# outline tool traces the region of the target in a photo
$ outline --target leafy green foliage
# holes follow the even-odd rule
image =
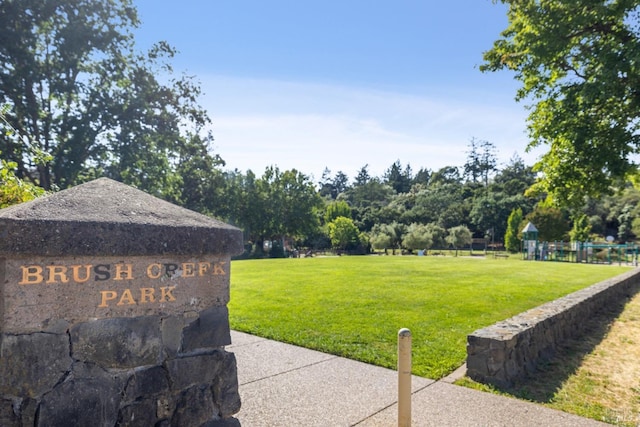
[[[637,217],[632,220],[632,231],[635,236],[636,236],[640,235],[640,217]]]
[[[524,196],[525,191],[535,182],[535,173],[530,166],[526,166],[523,160],[515,154],[506,165],[502,169],[498,170],[492,184],[491,191],[500,192],[509,196]]]
[[[377,211],[390,203],[395,194],[392,188],[385,184],[378,178],[370,178],[366,173],[366,168],[360,171],[360,178],[363,183],[353,186],[344,192],[342,199],[348,202],[352,210],[354,219],[360,230],[365,231],[370,231],[373,226],[378,222],[377,217]]]
[[[373,248],[378,250],[390,248],[393,246],[393,236],[389,233],[387,233],[382,230],[377,230],[372,232],[370,236],[370,242]]]
[[[0,3],[0,25],[3,29],[3,41],[0,45],[0,104],[7,105],[3,120],[15,131],[0,135],[0,146],[4,159],[16,163],[16,175],[46,189],[65,188],[99,176],[107,176],[169,199],[207,211],[195,201],[205,189],[193,181],[207,179],[221,160],[210,154],[212,138],[205,130],[210,121],[206,113],[196,102],[201,90],[191,77],[176,77],[169,62],[176,51],[162,41],[145,53],[136,52],[132,29],[140,24],[132,0],[86,0],[68,1],[8,0]]]
[[[566,213],[556,208],[542,205],[538,205],[535,210],[526,216],[526,219],[535,225],[539,232],[538,237],[540,241],[558,241],[567,240],[568,233],[570,229]]]
[[[333,179],[331,176],[331,172],[327,167],[323,172],[322,179],[319,185],[319,194],[324,197],[329,199],[334,200],[348,188],[348,177],[341,171],[337,172]]]
[[[329,223],[333,221],[339,217],[351,218],[351,209],[345,201],[341,200],[330,203],[327,205],[324,217],[325,223]]]
[[[583,0],[542,1],[534,0],[501,0],[508,5],[509,26],[484,56],[483,71],[512,70],[522,85],[515,98],[533,103],[528,121],[532,147],[547,143],[550,148],[535,167],[544,174],[534,191],[549,194],[556,203],[574,207],[582,205],[585,196],[604,193],[615,179],[622,178],[637,171],[632,157],[640,148],[640,121],[638,116],[640,99],[637,94],[637,83],[640,77],[640,33],[638,23],[638,1],[620,1],[608,2]]]
[[[0,159],[0,208],[4,208],[16,204],[23,203],[45,194],[45,191],[41,188],[18,178],[14,173],[17,164]]]
[[[458,249],[471,244],[472,240],[472,234],[470,230],[464,225],[453,227],[448,230],[448,235],[445,240],[456,249],[456,257]]]
[[[461,184],[449,183],[432,184],[426,188],[419,191],[414,196],[415,200],[409,210],[404,216],[405,222],[435,223],[444,228],[448,228],[458,225],[467,223],[469,215],[469,208],[465,200],[464,189]]]
[[[583,214],[574,219],[572,228],[570,234],[571,241],[576,242],[587,242],[589,239],[591,231],[591,225],[589,222],[587,215]]]
[[[446,240],[445,240],[447,233],[446,229],[442,227],[435,223],[430,223],[426,225],[426,231],[431,235],[432,243],[432,247],[439,248],[444,248],[446,244]]]
[[[389,248],[393,249],[393,253],[395,253],[395,249],[400,249],[401,247],[403,237],[406,231],[406,225],[397,222],[393,222],[389,224],[376,224],[371,231],[371,243],[374,248],[379,249],[384,249]]]
[[[512,253],[516,253],[520,251],[521,245],[521,241],[520,237],[521,227],[523,219],[522,210],[519,208],[513,210],[509,216],[507,226],[507,230],[504,239],[505,249]]]
[[[273,237],[281,236],[300,237],[315,230],[319,225],[317,211],[322,206],[322,202],[309,178],[295,169],[282,172],[276,167],[268,167],[261,178],[256,184],[263,201],[262,207],[270,221],[264,225],[262,232],[264,236]]]
[[[486,195],[477,196],[474,200],[469,216],[473,223],[479,230],[486,231],[488,235],[500,236],[504,236],[508,218],[510,212],[514,206],[520,206],[520,198],[507,197],[503,194],[497,193],[490,193]]]
[[[630,240],[633,234],[632,231],[632,223],[633,219],[632,215],[632,211],[634,207],[631,205],[625,205],[623,208],[621,213],[618,217],[618,240],[622,242],[626,242]]]
[[[343,250],[354,248],[359,244],[359,230],[354,224],[351,218],[340,216],[335,219],[328,224],[328,230],[331,243],[333,248]]]
[[[33,199],[46,193],[43,189],[29,182],[26,182],[18,177],[15,172],[17,168],[17,163],[0,159],[0,209],[16,204],[22,203]],[[4,135],[8,137],[15,134],[15,130],[7,120],[6,115],[10,108],[9,104],[5,104],[0,110],[0,125],[4,130]],[[48,160],[46,155],[40,152],[36,153],[38,164],[42,164]]]
[[[399,160],[398,160],[391,165],[391,166],[384,174],[385,183],[391,187],[397,193],[405,193],[410,190],[412,182],[412,171],[410,165],[407,165],[404,171],[402,170],[402,166]]]
[[[404,236],[402,243],[403,247],[410,250],[428,250],[433,244],[433,238],[428,227],[422,224],[413,223],[409,225],[407,232]]]
[[[277,240],[287,237],[299,239],[316,234],[319,229],[321,212],[323,205],[322,200],[308,177],[294,169],[282,172],[278,167],[268,167],[260,178],[250,171],[245,174],[235,171],[223,174],[218,190],[220,195],[219,204],[212,213],[230,223],[244,229],[246,239],[261,246],[264,239]]]

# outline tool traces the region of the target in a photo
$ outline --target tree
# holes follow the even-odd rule
[[[373,248],[378,250],[382,249],[386,249],[392,247],[393,238],[392,233],[386,231],[386,229],[374,227],[371,232],[370,238],[370,242]]]
[[[319,227],[318,211],[322,206],[322,200],[316,191],[314,186],[308,177],[294,169],[282,172],[276,167],[267,167],[260,180],[256,183],[263,210],[259,215],[265,219],[260,228],[262,236],[270,239],[289,237],[300,238],[312,233]]]
[[[509,26],[484,56],[483,71],[512,70],[523,85],[516,94],[517,101],[528,100],[533,104],[528,120],[530,147],[548,144],[550,149],[534,167],[544,174],[534,189],[541,193],[548,193],[556,203],[571,206],[581,206],[585,195],[595,195],[605,192],[614,180],[637,172],[632,156],[640,151],[640,97],[637,90],[640,73],[640,32],[638,26],[638,1],[624,1],[560,0],[556,1],[522,0],[500,0],[508,6]]]
[[[338,171],[335,176],[333,182],[334,194],[333,192],[334,197],[332,198],[337,199],[338,195],[344,193],[349,187],[349,180],[347,175],[341,171]]]
[[[404,236],[402,242],[403,247],[410,250],[420,250],[422,249],[427,250],[433,245],[433,238],[426,225],[422,224],[414,223],[409,225],[407,232]]]
[[[488,187],[489,181],[489,175],[496,170],[497,161],[497,157],[495,153],[495,145],[485,140],[478,140],[475,138],[471,138],[469,145],[469,150],[467,153],[467,161],[464,166],[464,173],[465,177],[470,178],[473,183],[482,182],[485,188]]]
[[[23,180],[16,176],[15,171],[17,167],[16,163],[0,159],[0,209],[16,204],[27,202],[46,193],[42,188]],[[7,110],[7,105],[0,110],[0,121],[6,129],[4,133],[8,136],[15,133],[15,129],[6,121],[5,114]]]
[[[368,163],[361,168],[356,176],[354,184],[356,186],[361,186],[367,184],[371,179],[371,177],[368,171]]]
[[[634,219],[631,212],[634,206],[629,205],[625,205],[621,213],[618,217],[619,228],[618,229],[618,240],[621,242],[625,242],[629,241],[632,237],[636,237],[633,234],[633,228],[632,224]]]
[[[419,168],[421,169],[414,175],[412,182],[412,186],[427,186],[429,183],[431,176],[431,171],[427,169],[423,168]]]
[[[490,175],[496,171],[497,164],[497,160],[496,149],[495,145],[489,141],[483,140],[480,144],[482,151],[480,158],[480,175],[483,181],[485,188],[489,187],[489,179]]]
[[[352,217],[361,231],[370,231],[373,226],[379,222],[377,214],[380,209],[390,203],[394,195],[393,189],[387,185],[382,183],[378,177],[372,178],[360,185],[354,185],[344,193],[340,195],[339,199],[347,201],[352,209]]]
[[[472,208],[469,214],[471,220],[476,229],[481,231],[486,234],[494,233],[501,237],[504,233],[504,223],[509,211],[505,206],[504,200],[501,198],[502,194],[498,193],[489,193],[488,195],[476,197],[473,201]]]
[[[632,230],[631,230],[634,235],[639,236],[640,234],[640,217],[636,217],[632,222]]]
[[[399,160],[396,160],[387,170],[384,175],[385,183],[391,187],[398,194],[406,193],[410,190],[412,182],[412,169],[408,164],[403,172],[402,166]]]
[[[351,209],[348,204],[344,200],[340,200],[331,203],[327,205],[324,217],[325,223],[329,223],[339,217],[351,218]]]
[[[521,240],[519,236],[521,231],[521,226],[523,218],[522,210],[519,208],[513,210],[509,216],[507,223],[507,228],[504,239],[505,247],[506,250],[512,253],[516,253],[520,251],[521,245]]]
[[[340,250],[345,250],[356,247],[359,243],[359,231],[351,218],[341,217],[337,217],[328,224],[328,230],[331,243],[333,248]]]
[[[539,204],[534,210],[526,216],[526,219],[535,225],[538,230],[538,236],[540,241],[547,241],[566,240],[567,234],[569,231],[569,224],[565,213],[559,209]]]
[[[7,0],[0,3],[0,25],[3,29],[0,47],[0,104],[7,104],[6,121],[16,132],[0,135],[0,149],[5,160],[16,162],[16,175],[46,189],[67,187],[98,176],[107,176],[180,202],[184,183],[177,169],[182,165],[186,174],[195,167],[183,165],[194,145],[199,145],[199,156],[209,156],[212,136],[202,130],[211,122],[206,113],[196,102],[201,90],[190,77],[175,77],[169,62],[176,51],[162,41],[145,53],[136,52],[132,29],[140,24],[131,0],[53,0],[44,2],[36,0]],[[218,157],[212,157],[207,168],[220,164]],[[48,155],[46,162],[39,161],[39,152]]]
[[[352,209],[359,208],[374,207],[378,208],[386,205],[390,202],[394,195],[393,189],[389,186],[381,182],[379,178],[375,177],[368,180],[365,184],[359,185],[355,185],[344,193],[340,198],[348,201]]]
[[[415,197],[415,202],[409,213],[404,215],[412,222],[429,223],[436,223],[445,229],[462,224],[468,219],[469,213],[466,207],[462,193],[462,186],[460,183],[434,184],[432,183],[429,187],[418,192]]]
[[[446,243],[446,237],[447,233],[446,229],[442,227],[435,223],[430,223],[426,225],[427,232],[431,235],[432,241],[432,248],[443,248]]]
[[[478,182],[480,175],[480,155],[478,151],[478,141],[474,138],[472,138],[469,143],[469,151],[467,151],[467,160],[464,166],[464,176],[469,179],[473,182]]]
[[[511,196],[520,195],[524,195],[525,191],[535,183],[535,174],[531,167],[525,165],[521,157],[516,154],[514,154],[507,164],[497,173],[493,181],[494,188]]]
[[[319,182],[320,188],[319,193],[321,196],[329,198],[335,200],[339,194],[343,193],[348,187],[348,177],[341,171],[337,172],[335,176],[331,179],[331,171],[325,167],[322,177],[320,184]]]
[[[177,204],[198,212],[219,217],[223,217],[228,200],[228,196],[225,192],[225,174],[218,168],[225,163],[216,155],[211,155],[208,151],[208,143],[202,141],[198,135],[194,135],[189,140],[185,140],[183,145],[178,145],[175,153],[176,157],[175,173],[172,181],[164,184],[162,188],[157,189],[157,193],[163,193],[168,200]],[[151,190],[150,185],[139,183],[140,187]],[[146,169],[140,171],[146,173]]]
[[[266,217],[267,207],[267,198],[266,194],[261,192],[264,188],[261,182],[251,170],[248,170],[245,175],[237,170],[232,171],[227,171],[223,173],[224,183],[223,193],[224,197],[216,208],[214,215],[244,230],[245,238],[253,242],[258,242],[264,235],[264,230],[268,227],[264,224],[269,222]]]
[[[575,218],[573,224],[572,230],[570,231],[570,235],[571,241],[576,242],[587,242],[589,239],[591,228],[587,215],[583,214]]]
[[[472,233],[465,225],[461,225],[448,229],[448,236],[446,237],[446,241],[455,248],[455,257],[458,253],[458,249],[463,247],[472,243]]]
[[[332,192],[331,171],[327,166],[323,171],[321,179],[319,183],[319,194],[324,197],[331,198]]]
[[[402,224],[395,222],[388,224],[377,224],[372,228],[370,241],[373,247],[377,249],[382,249],[393,248],[393,254],[395,254],[395,250],[400,248],[402,241],[402,237],[406,231],[406,227]]]
[[[408,210],[413,206],[415,199],[415,195],[408,193],[403,193],[399,194],[396,194],[387,205],[380,207],[377,212],[377,219],[379,222],[388,223],[399,222],[405,224],[411,223],[410,219],[406,215]]]
[[[431,176],[430,183],[432,186],[448,184],[460,184],[460,174],[458,168],[454,166],[445,166],[432,174]]]
[[[22,180],[16,176],[14,170],[17,164],[0,159],[0,209],[13,205],[29,201],[44,194],[45,193],[43,189],[28,182]]]

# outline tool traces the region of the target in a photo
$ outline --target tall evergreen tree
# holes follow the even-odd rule
[[[521,248],[521,240],[519,236],[521,230],[520,229],[523,219],[522,209],[518,208],[513,210],[509,216],[507,223],[507,229],[504,237],[504,241],[505,249],[510,252],[515,253],[519,252]]]
[[[396,160],[387,170],[384,175],[385,183],[389,185],[398,194],[409,192],[412,181],[412,171],[410,165],[407,165],[403,172],[402,166],[399,160]]]

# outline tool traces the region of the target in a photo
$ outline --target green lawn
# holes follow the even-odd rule
[[[437,379],[451,372],[463,363],[466,357],[466,336],[473,331],[574,291],[626,271],[629,267],[543,262],[473,257],[362,256],[358,257],[339,257],[232,261],[230,320],[233,329],[390,368],[395,368],[397,331],[405,326],[413,332],[413,374]]]

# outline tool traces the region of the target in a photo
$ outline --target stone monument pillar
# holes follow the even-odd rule
[[[235,356],[223,347],[231,343],[227,306],[229,299],[230,257],[243,251],[241,230],[161,200],[125,185],[103,178],[32,201],[0,210],[0,426],[181,426],[239,426],[239,421],[232,416],[240,410]]]

